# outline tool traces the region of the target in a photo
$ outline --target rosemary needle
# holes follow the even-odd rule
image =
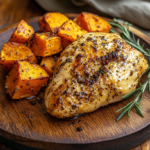
[[[117,19],[114,18],[113,21],[109,21],[109,23],[112,27],[110,31],[110,32],[114,33],[118,33],[128,44],[140,51],[146,56],[148,57],[148,62],[149,66],[145,73],[142,75],[146,75],[147,73],[147,78],[145,82],[142,84],[140,83],[140,79],[139,81],[139,85],[140,87],[131,92],[121,98],[124,99],[128,99],[134,96],[135,96],[135,99],[130,102],[122,108],[118,110],[117,111],[117,112],[122,111],[117,120],[118,122],[127,112],[128,116],[129,117],[130,117],[129,113],[133,107],[134,107],[136,111],[140,116],[144,117],[144,116],[140,109],[142,109],[141,104],[140,106],[140,101],[141,101],[143,97],[143,93],[144,93],[147,86],[148,84],[148,90],[150,93],[150,49],[148,49],[144,50],[144,44],[140,45],[140,41],[139,38],[136,42],[134,34],[132,32],[132,37],[129,31],[129,25],[131,25],[130,23],[126,22],[123,23],[123,25],[119,23]],[[120,31],[119,32],[114,29],[113,27],[116,27],[120,29]]]

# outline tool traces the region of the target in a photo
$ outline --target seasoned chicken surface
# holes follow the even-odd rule
[[[45,104],[48,112],[52,115],[59,118],[73,117],[78,115],[82,113],[86,113],[91,112],[101,107],[121,100],[121,97],[135,89],[138,83],[138,78],[145,72],[148,67],[147,62],[142,53],[128,45],[118,34],[112,33],[103,33],[98,32],[94,33],[88,33],[67,47],[62,53],[60,57],[57,62],[53,77],[48,86],[45,93]]]

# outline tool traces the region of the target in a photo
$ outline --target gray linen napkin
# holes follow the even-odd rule
[[[138,0],[116,0],[110,1],[104,0],[106,1],[98,0],[85,0],[85,2],[86,2],[94,7],[100,11],[110,15],[114,17],[120,18],[127,21],[135,24],[144,28],[149,29],[150,29],[150,2]]]
[[[84,9],[82,10],[82,8],[86,8],[83,6],[87,4],[93,7],[99,11],[110,16],[120,18],[127,21],[137,25],[146,29],[150,29],[150,2],[146,1],[139,0],[69,0],[36,0],[42,7],[48,11],[52,11],[69,12],[73,9],[75,10],[73,11],[80,12],[77,10],[81,9],[79,10],[85,11]],[[70,3],[72,2],[74,5],[79,6],[74,8]]]

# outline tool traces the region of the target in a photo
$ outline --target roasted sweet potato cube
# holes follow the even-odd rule
[[[54,12],[50,13],[46,13],[44,16],[44,17],[43,21],[44,19],[43,23],[44,21],[46,26],[46,31],[49,32],[57,33],[58,29],[62,24],[68,20],[69,20],[66,16],[58,12]]]
[[[38,22],[40,27],[40,31],[45,32],[47,32],[46,28],[46,24],[44,20],[44,17],[41,17]]]
[[[41,64],[40,64],[43,69],[47,71],[46,72],[50,75],[50,78],[53,74],[54,69],[58,58],[58,56],[52,56],[48,57],[42,58]]]
[[[21,20],[18,25],[14,32],[13,33],[10,39],[10,41],[18,43],[24,43],[33,35],[34,31],[34,29],[28,24],[23,20]]]
[[[12,99],[17,99],[24,98],[36,95],[44,85],[45,85],[49,78],[49,76],[45,70],[40,66],[36,64],[30,64],[29,62],[23,61],[17,61],[17,62],[13,68],[9,73],[9,74],[6,78],[5,86],[6,92]]]
[[[50,34],[50,32],[47,32],[43,33],[35,33],[33,37],[29,42],[28,44],[35,56],[40,56],[44,57],[53,55],[59,53],[62,49],[61,42],[61,38],[57,36]]]
[[[0,65],[1,63],[3,67],[6,71],[10,71],[13,67],[16,62],[16,61],[21,60],[25,60],[30,62],[31,63],[36,63],[34,54],[32,52],[28,47],[20,43],[10,42],[6,43],[5,43],[2,48],[0,55]]]
[[[39,60],[33,53],[33,56],[32,56],[25,60],[31,63],[32,64],[36,64],[40,61]]]
[[[83,12],[75,19],[75,21],[76,23],[85,30],[89,32],[108,32],[106,33],[110,32],[111,27],[108,22],[103,19],[97,15],[91,13]]]
[[[66,40],[66,37],[62,37],[61,39],[62,43],[62,46],[64,50],[66,47],[72,43],[72,41],[73,41],[75,40],[70,40],[67,38]]]
[[[74,22],[71,20],[69,20],[63,24],[58,30],[58,31],[57,35],[61,37],[62,39],[62,45],[64,49],[66,47],[73,42],[78,38],[85,34],[86,33],[88,32],[84,30],[80,27]]]

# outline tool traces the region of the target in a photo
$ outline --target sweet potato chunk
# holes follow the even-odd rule
[[[111,27],[108,22],[103,19],[100,17],[94,14],[85,12],[82,12],[75,20],[76,23],[85,30],[89,32],[108,32],[106,33],[110,32]]]
[[[31,49],[35,56],[43,56],[41,57],[51,56],[51,55],[59,53],[62,49],[61,42],[61,38],[57,36],[55,36],[49,33],[50,32],[46,32],[44,33],[35,33],[33,37],[29,42],[28,45]]]
[[[45,32],[47,32],[46,28],[46,24],[44,20],[44,17],[41,17],[38,22],[40,27],[40,31]]]
[[[55,12],[51,13],[47,13],[45,14],[43,19],[45,23],[46,27],[45,29],[48,33],[49,32],[57,33],[58,29],[62,24],[68,20],[69,20],[66,16],[58,12]]]
[[[34,31],[34,29],[28,24],[23,20],[21,20],[18,25],[14,32],[13,33],[10,39],[10,41],[18,43],[24,43],[33,35]]]
[[[5,43],[2,48],[0,55],[0,65],[1,63],[3,67],[6,71],[10,71],[13,67],[17,60],[25,60],[30,62],[31,63],[36,63],[35,57],[31,50],[26,46],[20,43],[10,42],[6,43]]]
[[[29,62],[23,61],[17,61],[17,62],[6,78],[5,86],[6,92],[12,99],[17,99],[24,98],[36,95],[40,90],[42,86],[44,86],[47,81],[48,81],[49,77],[49,76],[45,70],[40,66],[36,64],[30,64]]]
[[[32,64],[37,64],[39,61],[40,60],[36,57],[35,57],[34,53],[33,56],[32,56],[25,60],[31,63]]]
[[[53,74],[54,69],[58,58],[58,56],[52,56],[48,57],[42,58],[41,64],[40,64],[43,69],[47,71],[46,72],[50,75],[50,78]]]
[[[76,40],[76,39],[80,37],[86,33],[88,32],[84,30],[80,27],[74,22],[71,20],[70,20],[66,22],[58,29],[58,31],[57,35],[61,37],[62,39],[62,44],[63,48],[65,48],[70,44]]]

